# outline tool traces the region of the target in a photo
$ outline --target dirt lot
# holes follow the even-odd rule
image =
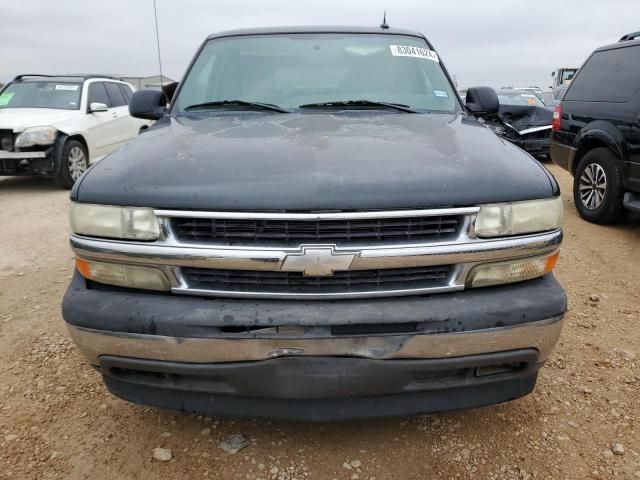
[[[69,341],[60,313],[60,301],[72,271],[72,256],[67,243],[68,193],[55,188],[51,181],[23,178],[0,179],[0,238],[3,244],[0,259],[0,478],[15,479],[182,479],[186,478],[281,479],[407,479],[430,478],[522,479],[640,478],[640,219],[632,217],[627,224],[614,227],[593,226],[579,219],[570,197],[570,177],[551,165],[562,185],[567,212],[565,242],[557,274],[569,293],[570,307],[562,337],[533,394],[508,404],[468,411],[382,421],[335,424],[276,423],[209,419],[133,405],[112,397]],[[219,441],[234,433],[243,433],[252,443],[234,456],[221,451]],[[171,448],[174,460],[164,463],[152,459],[154,447]]]

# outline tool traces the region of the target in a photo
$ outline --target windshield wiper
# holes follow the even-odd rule
[[[408,105],[395,103],[383,102],[367,100],[348,100],[346,101],[334,101],[315,103],[300,105],[299,108],[309,108],[313,109],[332,108],[344,108],[373,107],[380,107],[410,113],[417,113],[417,111],[413,109]]]
[[[247,107],[256,109],[273,111],[281,113],[289,113],[291,111],[277,105],[268,103],[254,102],[239,100],[222,100],[216,101],[205,102],[188,106],[183,110],[188,111],[203,109],[224,107],[234,107],[232,106],[241,107]]]

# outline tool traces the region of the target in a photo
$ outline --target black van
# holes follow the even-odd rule
[[[640,211],[640,31],[622,37],[618,43],[598,48],[592,54],[579,71],[569,87],[560,105],[555,107],[550,150],[552,160],[574,176],[574,197],[576,206],[582,218],[595,223],[617,223],[630,210]]]

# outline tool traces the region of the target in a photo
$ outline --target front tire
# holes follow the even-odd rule
[[[622,175],[619,159],[609,150],[605,148],[595,148],[583,156],[575,172],[573,191],[575,205],[581,217],[590,222],[600,224],[611,224],[620,222],[624,218],[626,211],[623,206],[623,197],[624,191],[622,181]]]
[[[88,169],[88,155],[86,149],[82,143],[76,140],[67,140],[63,146],[58,174],[55,179],[57,185],[69,190],[80,177]]]

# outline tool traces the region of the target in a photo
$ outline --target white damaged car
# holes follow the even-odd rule
[[[128,109],[128,104],[134,90],[130,84],[111,77],[90,75],[60,76],[36,75],[20,75],[0,90],[0,176],[29,175],[52,177],[60,187],[70,188],[91,164],[101,159],[135,137],[153,122],[130,117]]]

